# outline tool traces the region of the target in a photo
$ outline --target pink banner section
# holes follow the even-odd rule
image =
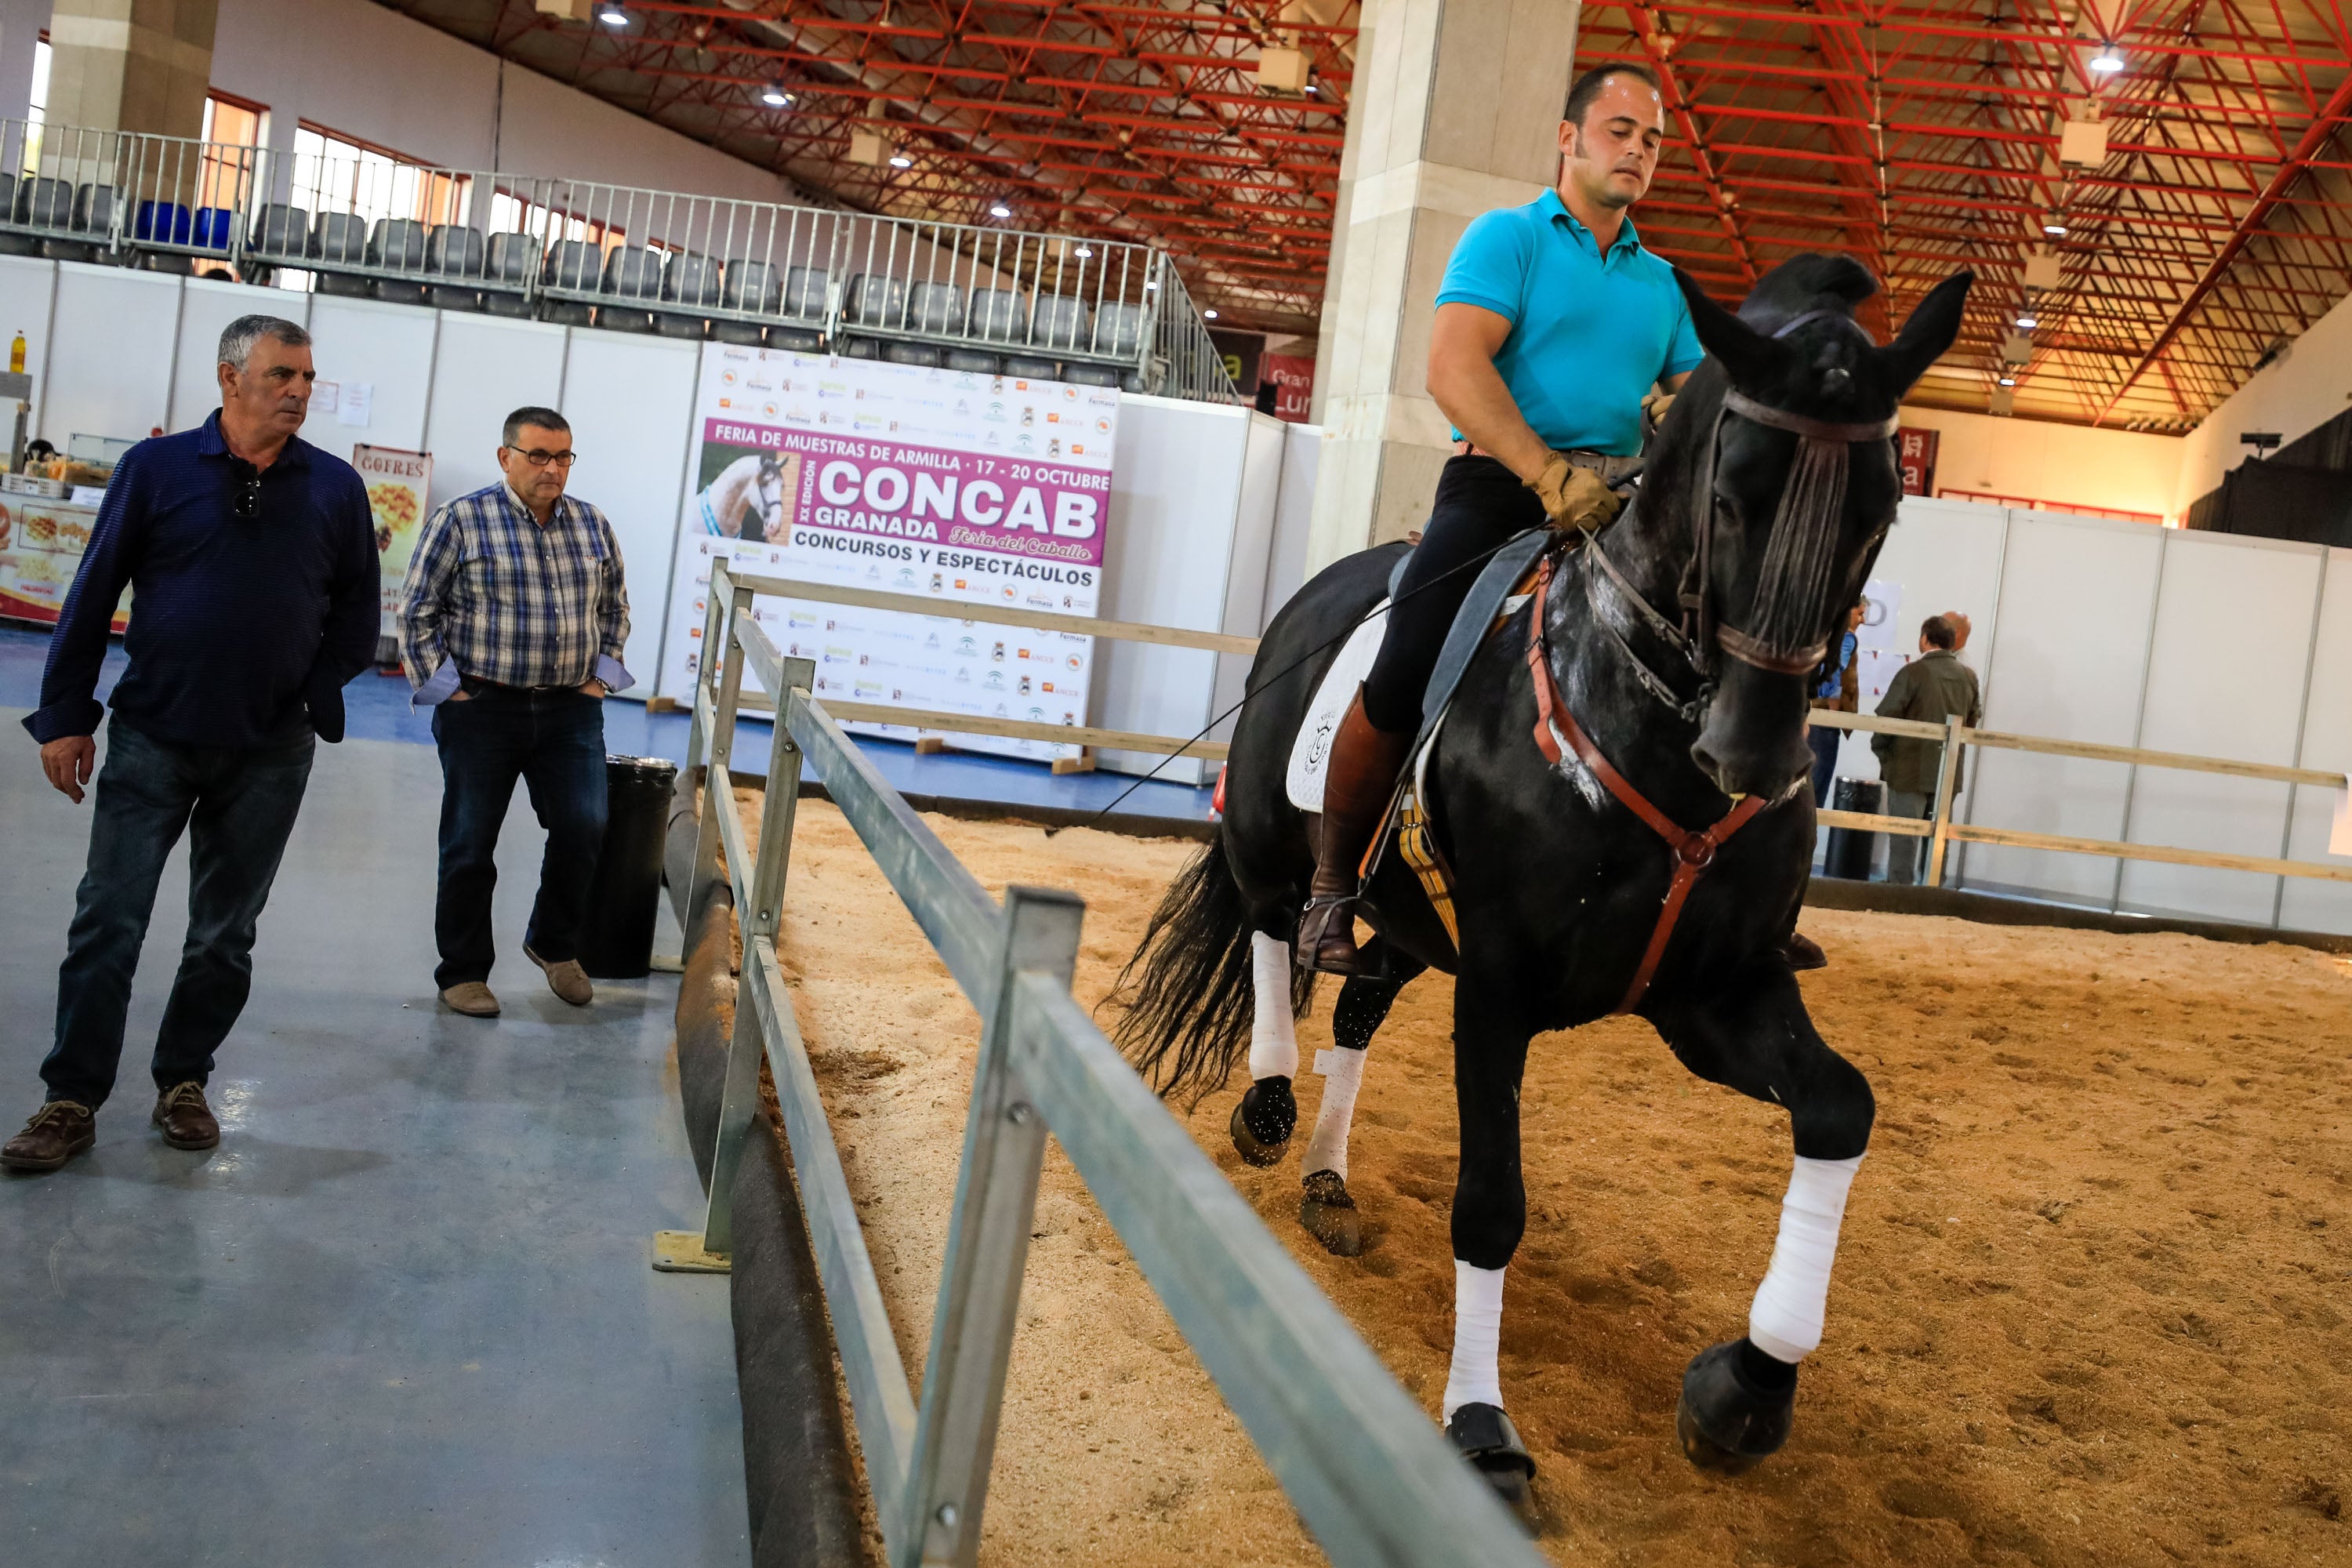
[[[706,442],[778,452],[786,463],[785,490],[793,499],[792,525],[1097,566],[1102,563],[1110,475],[1029,457],[988,456],[888,440],[845,438],[715,418],[706,421]]]

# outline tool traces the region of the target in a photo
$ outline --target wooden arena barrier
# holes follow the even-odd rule
[[[974,1563],[1046,1133],[1052,1132],[1324,1552],[1341,1565],[1438,1565],[1467,1561],[1533,1568],[1544,1561],[1514,1519],[1071,996],[1084,903],[1075,893],[1013,886],[1000,905],[884,780],[811,692],[813,664],[782,658],[749,613],[759,579],[735,576],[716,563],[709,598],[687,761],[706,778],[685,907],[702,923],[726,901],[701,896],[724,876],[741,928],[742,959],[703,1233],[657,1245],[656,1266],[723,1268],[737,1241],[733,1176],[753,1130],[761,1062],[772,1075],[879,1524],[891,1568]],[[803,763],[814,770],[984,1022],[920,1398],[911,1390],[775,951]],[[779,695],[755,856],[735,807],[731,761],[746,669]]]

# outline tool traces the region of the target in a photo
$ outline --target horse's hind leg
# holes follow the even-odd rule
[[[1790,1110],[1794,1148],[1793,1168],[1770,1264],[1754,1300],[1747,1336],[1702,1351],[1686,1370],[1676,1425],[1686,1457],[1696,1465],[1735,1474],[1780,1447],[1790,1427],[1798,1363],[1821,1343],[1828,1287],[1848,1193],[1865,1149],[1875,1110],[1864,1075],[1823,1043],[1805,1011],[1796,983],[1784,963],[1757,965],[1728,986],[1654,1005],[1650,1016],[1678,1058],[1697,1075]]]
[[[1418,975],[1425,966],[1383,945],[1378,937],[1363,950],[1370,973],[1350,977],[1342,987],[1333,1015],[1334,1049],[1318,1055],[1317,1068],[1325,1083],[1316,1123],[1302,1157],[1305,1190],[1299,1221],[1329,1252],[1345,1257],[1359,1256],[1362,1247],[1360,1215],[1347,1187],[1349,1138],[1367,1050],[1402,987]]]
[[[1291,1084],[1297,1072],[1291,947],[1287,941],[1260,930],[1251,938],[1254,1009],[1248,1062],[1253,1082],[1234,1111],[1229,1129],[1237,1152],[1249,1164],[1269,1167],[1282,1160],[1296,1127],[1297,1110]]]

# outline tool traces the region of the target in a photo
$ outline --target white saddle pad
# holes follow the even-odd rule
[[[1353,632],[1320,683],[1293,747],[1286,773],[1286,793],[1293,805],[1308,813],[1322,812],[1326,771],[1334,737],[1359,685],[1370,672],[1377,658],[1387,624],[1388,599],[1383,599]]]

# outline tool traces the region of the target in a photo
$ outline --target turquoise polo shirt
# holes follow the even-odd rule
[[[1513,324],[1494,363],[1527,423],[1553,448],[1630,455],[1641,447],[1641,401],[1660,379],[1694,370],[1705,357],[1669,263],[1643,248],[1630,218],[1604,258],[1591,230],[1567,210],[1554,189],[1529,205],[1487,212],[1472,222],[1454,248],[1436,301],[1467,303],[1501,315]]]

